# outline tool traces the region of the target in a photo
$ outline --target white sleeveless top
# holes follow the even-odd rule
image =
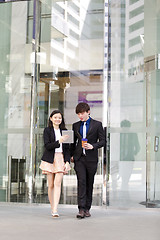
[[[56,141],[60,139],[61,135],[60,129],[54,129],[56,140]],[[55,152],[63,152],[62,147],[62,143],[60,143],[60,147],[59,148],[55,148]]]

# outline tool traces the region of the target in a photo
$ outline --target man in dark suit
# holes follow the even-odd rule
[[[101,122],[95,120],[90,117],[90,108],[88,104],[81,102],[76,107],[76,113],[81,120],[73,124],[74,138],[74,142],[71,146],[71,157],[72,155],[71,161],[74,162],[74,168],[77,176],[78,184],[78,205],[79,213],[77,214],[77,218],[91,217],[90,210],[92,202],[92,198],[94,178],[97,170],[98,156],[98,149],[105,145],[105,141],[104,130]],[[87,138],[87,142],[82,149],[82,138]]]

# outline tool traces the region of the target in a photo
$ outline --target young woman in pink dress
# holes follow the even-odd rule
[[[62,113],[58,110],[54,110],[50,115],[48,125],[49,126],[44,129],[44,135],[43,133],[44,140],[44,144],[45,150],[43,154],[41,163],[40,166],[40,170],[41,168],[43,174],[47,174],[48,186],[48,196],[51,207],[51,213],[53,217],[59,217],[57,210],[60,198],[61,190],[61,185],[64,173],[65,174],[67,174],[70,169],[70,159],[69,144],[65,143],[64,143],[66,139],[67,141],[68,136],[66,135],[62,136],[62,130],[66,130],[64,119]]]

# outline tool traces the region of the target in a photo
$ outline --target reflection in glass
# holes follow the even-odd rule
[[[139,203],[145,200],[145,189],[146,185],[145,180],[146,166],[145,162],[146,152],[145,106],[145,93],[144,70],[144,5],[144,1],[118,1],[114,0],[110,2],[111,8],[111,82],[109,91],[110,95],[109,114],[110,112],[109,121],[110,125],[108,129],[110,141],[109,163],[110,167],[108,184],[109,206],[132,207],[144,207]]]
[[[1,60],[0,73],[0,101],[1,105],[0,124],[0,149],[1,157],[0,180],[0,201],[8,201],[6,200],[21,202],[26,201],[27,169],[30,154],[29,143],[30,113],[30,111],[31,76],[27,72],[25,68],[25,60],[26,40],[27,38],[26,33],[27,5],[27,1],[10,3],[0,4],[0,30],[2,33],[0,39],[0,56]],[[12,159],[12,164],[9,164],[9,159]],[[26,162],[24,165],[24,158]]]
[[[39,127],[36,133],[37,144],[35,166],[35,186],[33,198],[35,202],[48,202],[47,191],[47,182],[46,177],[41,174],[38,167],[40,163],[43,150],[43,129],[47,124],[47,119],[50,112],[57,108],[61,110],[64,115],[65,121],[68,129],[72,129],[72,123],[78,120],[75,111],[75,107],[79,101],[86,101],[91,107],[92,116],[102,122],[103,96],[103,21],[103,1],[94,1],[88,0],[84,2],[66,1],[64,6],[64,2],[56,1],[51,2],[50,12],[48,13],[49,5],[42,3],[41,7],[42,11],[41,33],[41,37],[40,41],[41,45],[40,51],[46,53],[46,61],[40,64],[40,78],[38,91],[39,107]],[[72,163],[72,169],[68,175],[64,176],[63,181],[62,193],[60,203],[77,204],[77,182]],[[93,205],[102,205],[102,186],[103,182],[102,175],[102,150],[99,153],[99,163],[95,183]],[[50,35],[47,29],[50,29]]]
[[[121,133],[120,136],[120,161],[135,161],[135,157],[134,156],[140,151],[140,147],[138,137],[136,133]],[[125,127],[130,128],[131,126],[131,122],[127,120],[123,120],[121,123],[121,127],[123,128]]]
[[[128,188],[130,178],[133,172],[133,169],[134,165],[133,161],[135,161],[135,155],[137,155],[140,150],[140,147],[137,134],[135,133],[120,133],[120,161],[127,161],[131,162],[129,163],[127,168],[126,171],[122,170],[123,171],[119,173],[119,177],[123,178],[122,179],[121,189],[123,190],[127,190]],[[123,120],[121,123],[121,127],[127,127],[127,128],[131,127],[131,122],[127,120]]]

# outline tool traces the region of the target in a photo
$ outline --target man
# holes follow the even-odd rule
[[[79,211],[76,217],[81,219],[85,217],[91,217],[90,210],[92,202],[92,198],[94,178],[97,170],[98,156],[98,148],[105,146],[105,137],[103,128],[101,122],[95,120],[90,117],[90,108],[88,104],[81,102],[76,107],[76,113],[81,120],[73,124],[74,138],[74,142],[71,146],[71,157],[72,155],[71,161],[74,162],[74,168],[77,176],[78,184],[78,207]],[[82,138],[87,138],[87,143],[84,144],[84,148],[82,148]]]

